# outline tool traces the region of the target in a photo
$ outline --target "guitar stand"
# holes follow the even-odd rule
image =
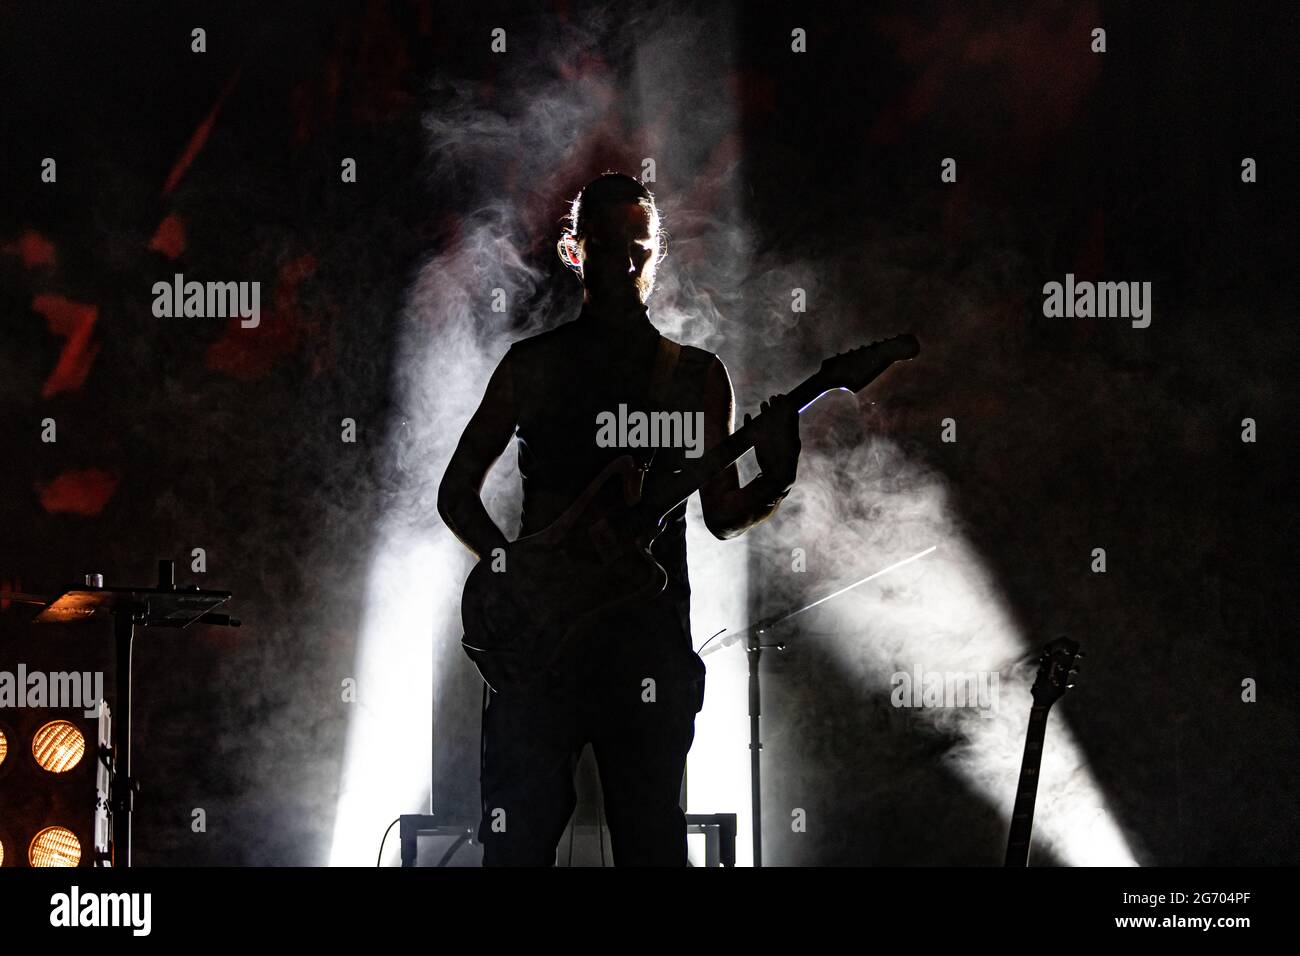
[[[158,584],[153,587],[104,587],[102,574],[86,574],[84,587],[65,591],[36,616],[34,623],[65,623],[87,619],[103,608],[113,615],[116,685],[112,727],[115,744],[102,759],[109,772],[110,850],[106,858],[95,861],[116,867],[131,867],[132,814],[135,794],[139,792],[139,783],[131,774],[132,652],[136,626],[184,628],[195,622],[232,627],[240,627],[240,620],[229,615],[210,613],[232,597],[229,591],[176,588],[174,560],[158,560]]]

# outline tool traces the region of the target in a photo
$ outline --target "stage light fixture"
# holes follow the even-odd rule
[[[28,708],[6,713],[0,729],[4,743],[0,763],[0,867],[111,866],[108,802],[111,723],[108,708],[99,704],[91,716],[78,709]]]
[[[80,763],[86,748],[86,738],[74,724],[66,720],[54,720],[42,726],[33,737],[32,750],[38,766],[51,773],[62,773],[70,771]]]
[[[33,839],[28,850],[28,861],[30,866],[43,868],[60,867],[75,867],[81,862],[82,850],[81,843],[72,831],[62,826],[51,826],[41,830]]]

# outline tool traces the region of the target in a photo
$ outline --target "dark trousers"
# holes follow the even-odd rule
[[[635,617],[609,623],[580,646],[562,669],[537,692],[520,695],[489,693],[484,715],[481,778],[482,814],[478,837],[484,849],[483,865],[550,866],[555,864],[557,846],[576,806],[574,774],[584,744],[591,743],[599,772],[615,866],[685,866],[687,861],[686,822],[678,801],[687,755],[694,736],[694,719],[703,702],[704,666],[671,612],[654,605]]]

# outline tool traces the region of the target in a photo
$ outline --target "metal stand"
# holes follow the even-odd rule
[[[806,607],[787,615],[770,617],[754,624],[749,625],[724,639],[710,651],[707,646],[727,629],[720,631],[703,644],[698,653],[702,655],[715,652],[744,640],[748,664],[748,711],[750,730],[751,826],[753,867],[762,867],[762,823],[761,754],[763,747],[761,737],[761,680],[760,663],[763,649],[785,650],[784,642],[765,643],[762,638],[773,626],[807,609]]]
[[[771,624],[763,623],[747,630],[746,651],[748,662],[748,693],[750,732],[751,796],[753,863],[754,867],[762,867],[762,862],[761,728],[761,682],[759,666],[763,649],[768,648],[784,650],[784,643],[764,644],[761,639]]]
[[[134,602],[123,602],[114,609],[116,689],[114,733],[114,745],[110,765],[109,807],[111,832],[111,860],[114,867],[131,867],[132,817],[135,793],[139,792],[139,783],[131,776],[132,656],[135,624],[144,622],[148,607]]]
[[[114,745],[107,761],[110,775],[109,800],[111,835],[111,866],[130,867],[131,863],[133,797],[139,790],[139,783],[131,774],[132,657],[135,626],[181,628],[197,622],[237,628],[242,622],[228,615],[210,613],[232,596],[229,591],[176,588],[174,560],[158,560],[158,584],[151,588],[103,587],[101,574],[86,574],[86,586],[64,592],[35,617],[35,623],[66,623],[85,619],[106,608],[114,617],[116,691],[112,725]]]
[[[761,755],[762,746],[760,733],[761,693],[759,664],[763,648],[785,649],[784,642],[762,643],[762,637],[774,627],[839,596],[892,570],[915,561],[936,550],[937,546],[932,546],[920,552],[890,565],[828,595],[785,614],[774,615],[747,626],[725,638],[710,650],[707,646],[727,629],[724,629],[708,639],[698,652],[701,656],[721,650],[744,639],[749,665],[749,698],[753,859],[755,867],[762,867],[761,796]]]
[[[763,637],[771,627],[807,609],[806,607],[787,615],[770,617],[754,624],[749,625],[724,639],[710,651],[707,646],[724,631],[720,631],[703,644],[698,653],[705,655],[744,640],[748,664],[748,711],[750,730],[751,824],[753,867],[762,867],[762,805],[761,782],[761,752],[763,748],[761,737],[761,680],[760,663],[763,649],[784,650],[784,642],[764,643]]]

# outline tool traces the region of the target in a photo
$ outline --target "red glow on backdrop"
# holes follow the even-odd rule
[[[89,516],[99,515],[114,493],[120,481],[120,477],[98,468],[65,471],[48,482],[36,484],[42,507],[49,513],[62,513]]]
[[[237,82],[242,68],[235,71],[210,111],[191,136],[180,158],[171,171],[163,187],[163,194],[167,195],[171,193],[206,143],[225,100],[232,91]]]
[[[411,68],[409,48],[410,38],[394,22],[387,4],[377,0],[370,0],[360,20],[358,35],[355,40],[357,73],[361,92],[352,102],[353,118],[358,121],[379,121],[389,118],[412,104],[412,98],[405,88],[405,80]]]
[[[30,269],[39,266],[51,266],[55,264],[55,246],[37,231],[27,229],[17,240],[4,246],[2,250],[6,253],[20,256],[25,267]]]
[[[1088,37],[1101,16],[1094,2],[1078,5],[1063,16],[1049,10],[1022,20],[1011,17],[994,20],[951,2],[939,15],[892,15],[876,18],[876,28],[900,60],[915,72],[911,80],[875,120],[868,136],[876,144],[899,143],[907,129],[954,103],[963,101],[962,89],[977,78],[985,84],[1012,122],[1004,134],[1023,160],[1031,160],[1042,142],[1069,127],[1100,74],[1101,60],[1089,50]],[[949,114],[949,121],[963,118],[974,125],[982,121],[980,112]]]
[[[186,232],[183,219],[175,212],[162,219],[148,246],[150,250],[159,252],[171,260],[176,260],[186,249]]]
[[[386,120],[410,108],[415,101],[404,83],[412,67],[412,37],[395,22],[387,5],[379,0],[370,0],[356,20],[346,19],[339,24],[333,52],[326,58],[322,72],[296,83],[289,92],[293,145],[302,147],[320,130],[329,128],[338,120],[340,99],[346,90],[345,108],[355,122],[370,123]],[[432,36],[434,24],[432,4],[422,3],[415,7],[417,22],[416,36],[427,38]],[[350,76],[353,80],[345,86],[344,75]]]
[[[735,103],[741,120],[746,125],[752,125],[777,115],[777,86],[773,79],[755,70],[738,70],[729,74],[726,81],[729,92]]]
[[[82,386],[99,351],[99,346],[91,343],[94,325],[98,317],[98,306],[74,301],[58,294],[37,294],[33,300],[33,311],[45,314],[51,333],[68,339],[54,369],[43,386],[42,397],[47,398],[64,391],[76,390]]]
[[[262,378],[269,374],[280,359],[298,350],[305,332],[309,335],[318,330],[319,321],[304,319],[299,309],[299,286],[316,271],[316,258],[308,252],[281,264],[270,306],[256,328],[244,328],[239,317],[231,318],[222,337],[209,348],[206,360],[207,367],[245,381]],[[315,356],[312,363],[313,373],[322,366]]]

